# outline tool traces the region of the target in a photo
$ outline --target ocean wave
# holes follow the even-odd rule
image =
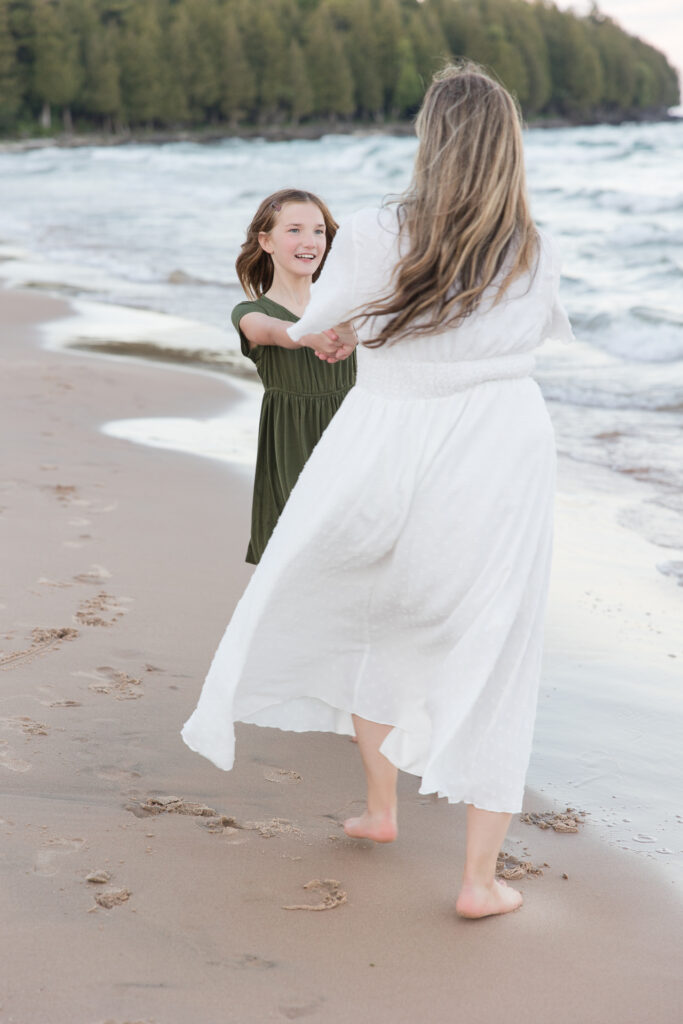
[[[179,268],[173,270],[166,276],[165,280],[168,284],[175,285],[195,285],[204,287],[207,286],[221,288],[227,287],[227,283],[220,281],[211,279],[207,279],[194,275]]]
[[[677,363],[683,360],[683,312],[664,308],[637,305],[629,307],[618,313],[590,310],[572,311],[572,322],[575,332],[598,349],[622,360],[635,363]],[[646,386],[646,379],[641,377],[636,383],[637,389]]]
[[[675,311],[644,306],[633,306],[629,311],[632,315],[646,323],[661,324],[665,324],[683,329],[683,312],[679,313]]]
[[[670,561],[657,564],[657,570],[666,576],[674,578],[679,586],[683,586],[683,560],[679,561]]]
[[[683,390],[679,387],[650,388],[646,391],[630,387],[619,386],[609,379],[603,385],[593,380],[581,382],[574,382],[570,380],[551,380],[540,374],[536,375],[543,394],[547,400],[584,408],[593,408],[611,410],[641,410],[645,411],[683,413]]]

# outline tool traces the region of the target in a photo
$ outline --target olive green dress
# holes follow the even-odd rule
[[[295,323],[298,317],[265,295],[256,300],[240,302],[232,311],[232,322],[239,333],[243,354],[253,361],[265,388],[261,410],[252,509],[251,536],[245,561],[254,564],[258,563],[279,517],[307,459],[355,381],[356,361],[355,353],[347,359],[334,364],[323,362],[310,348],[288,349],[277,346],[252,346],[240,328],[241,318],[250,312],[257,312]]]

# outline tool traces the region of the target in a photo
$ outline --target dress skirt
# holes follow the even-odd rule
[[[471,367],[392,367],[378,355],[363,360],[380,371],[361,374],[309,459],[214,656],[197,707],[182,731],[185,742],[225,771],[233,767],[235,721],[296,731],[353,732],[351,714],[392,727],[380,750],[396,767],[422,777],[420,793],[434,793],[492,811],[520,811],[535,717],[552,538],[555,453],[553,431],[539,388],[528,374],[530,356],[521,355],[479,362]]]

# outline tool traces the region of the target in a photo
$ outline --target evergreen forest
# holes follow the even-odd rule
[[[379,123],[411,119],[434,70],[448,57],[468,56],[489,68],[516,95],[526,118],[564,118],[574,122],[655,115],[680,102],[678,76],[660,51],[625,32],[596,8],[586,17],[559,10],[545,0],[217,0],[0,0],[0,133],[8,135],[75,130],[120,133],[137,130],[223,127],[228,133],[249,125],[297,125],[308,122]]]

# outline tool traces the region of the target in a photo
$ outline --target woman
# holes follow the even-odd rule
[[[297,730],[355,731],[368,782],[367,810],[344,824],[347,834],[386,843],[396,837],[396,776],[399,768],[422,776],[421,791],[468,804],[466,860],[456,911],[467,918],[505,913],[521,906],[522,895],[494,879],[496,860],[513,812],[520,811],[535,714],[551,543],[555,455],[552,430],[539,389],[531,377],[534,349],[548,336],[572,336],[557,297],[559,270],[551,245],[536,229],[528,212],[519,117],[510,95],[476,67],[445,68],[432,82],[416,122],[419,145],[411,187],[394,207],[360,211],[342,225],[307,309],[288,334],[295,340],[353,319],[359,336],[357,381],[311,456],[214,657],[197,709],[182,731],[186,743],[225,770],[233,766],[233,721]]]

